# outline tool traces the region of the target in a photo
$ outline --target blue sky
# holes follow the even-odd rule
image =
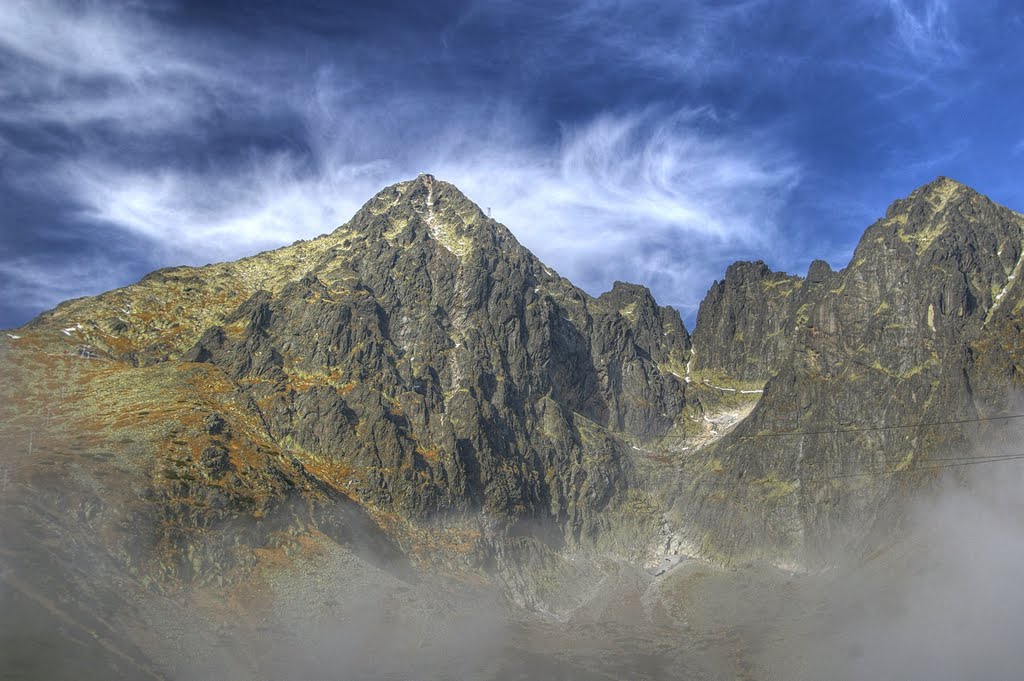
[[[642,282],[691,320],[707,288],[735,260],[761,258],[774,268],[802,274],[815,257],[844,267],[862,231],[894,200],[940,175],[952,176],[1018,211],[1024,209],[1024,7],[1015,2],[912,0],[677,2],[634,0],[337,3],[73,2],[3,0],[0,8],[0,326],[16,326],[63,299],[129,284],[156,267],[231,259],[332,230],[384,185],[428,172],[454,183],[506,225],[543,260],[595,295],[619,279]]]

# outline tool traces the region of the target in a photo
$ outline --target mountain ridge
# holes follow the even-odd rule
[[[736,273],[712,289],[711,300],[723,303],[704,312],[708,325],[695,331],[695,356],[719,370],[738,360],[727,353],[701,355],[701,345],[710,339],[727,349],[736,347],[736,335],[757,327],[759,309],[781,310],[778,329],[793,329],[789,334],[741,338],[743,347],[755,348],[755,366],[774,365],[761,403],[736,431],[741,437],[767,431],[817,431],[890,424],[911,424],[1007,413],[1021,378],[1020,342],[1021,287],[1016,284],[1021,265],[1024,218],[959,183],[941,177],[891,205],[884,216],[866,230],[848,266],[836,272],[817,262],[800,285],[768,287],[763,282],[774,282],[762,268],[755,288],[736,285]],[[718,536],[731,532],[739,538],[724,543],[726,552],[764,558],[763,545],[772,545],[767,554],[788,553],[795,563],[826,561],[839,545],[848,548],[891,522],[901,499],[909,497],[914,486],[928,485],[927,476],[913,474],[914,466],[944,452],[971,453],[974,441],[1006,436],[924,428],[843,435],[820,434],[770,445],[761,440],[717,444],[710,456],[721,463],[722,479],[704,478],[704,491],[682,502],[682,515]],[[740,507],[710,509],[698,499],[716,496],[712,490],[752,474],[757,479],[798,482],[772,500],[757,502],[758,514],[777,515],[768,526]],[[828,479],[873,471],[872,494],[858,493]],[[765,482],[769,497],[781,489]],[[803,485],[801,480],[827,480]]]
[[[633,604],[643,608],[643,638],[676,651],[682,639],[697,641],[672,659],[686,666],[734,654],[734,639],[720,637],[721,608],[749,599],[748,578],[788,602],[794,572],[815,574],[851,559],[881,575],[895,564],[910,501],[963,470],[944,466],[982,452],[1014,451],[1019,438],[1005,414],[1017,414],[1024,375],[1024,291],[1020,284],[1024,218],[943,177],[898,201],[865,232],[846,268],[815,260],[804,277],[772,272],[763,262],[733,264],[702,301],[692,338],[677,310],[660,306],[646,287],[620,282],[595,298],[548,268],[452,185],[422,176],[386,187],[332,233],[234,262],[160,270],[125,288],[69,302],[0,337],[0,609],[20,625],[3,632],[14,665],[31,678],[67,675],[97,679],[225,676],[330,676],[354,661],[372,678],[400,646],[413,650],[418,674],[425,645],[475,660],[477,640],[463,631],[507,617],[500,646],[514,640],[511,669],[527,668],[548,647],[524,640],[523,623],[557,641],[575,624],[588,652],[613,613],[628,635],[611,628],[600,645],[636,656]],[[367,654],[334,653],[338,630],[381,632]],[[821,608],[814,585],[790,611]],[[697,616],[713,629],[686,634]],[[61,655],[37,655],[41,639]]]
[[[196,418],[177,415],[166,425],[183,444],[150,454],[158,462],[172,457],[170,470],[158,463],[140,513],[164,515],[173,506],[172,524],[207,532],[226,511],[208,509],[209,488],[228,492],[227,510],[259,515],[262,525],[285,512],[290,533],[320,526],[315,516],[298,520],[287,499],[312,499],[322,492],[355,501],[392,535],[400,525],[404,550],[423,553],[411,522],[438,528],[460,569],[491,569],[496,560],[512,571],[521,560],[508,551],[521,527],[538,526],[548,539],[522,547],[530,552],[608,542],[637,557],[646,549],[615,538],[601,512],[639,501],[628,494],[632,463],[624,454],[629,439],[647,440],[667,431],[685,399],[682,378],[658,366],[686,364],[689,337],[676,310],[659,307],[645,288],[622,284],[594,299],[547,268],[452,186],[425,175],[381,190],[348,222],[326,236],[231,263],[159,270],[132,287],[66,303],[22,328],[16,347],[90,360],[129,380],[147,369],[166,376],[167,400],[195,402]],[[235,563],[219,549],[193,566],[164,564],[162,572],[187,578],[195,573],[228,572]],[[232,440],[206,425],[222,421]],[[183,553],[203,554],[200,544],[188,543]],[[656,518],[646,511],[637,522],[652,524]]]
[[[517,591],[544,590],[518,567],[532,555],[555,565],[557,552],[604,551],[640,562],[680,550],[725,563],[748,558],[803,565],[827,562],[830,544],[855,545],[896,515],[887,510],[908,489],[894,478],[952,442],[922,431],[909,439],[879,437],[853,444],[823,437],[802,444],[797,455],[733,437],[835,422],[907,422],[909,416],[992,413],[1019,382],[1020,275],[1024,218],[943,176],[896,202],[866,231],[848,265],[838,272],[817,260],[804,277],[774,273],[763,263],[736,263],[711,287],[699,311],[692,339],[676,310],[658,305],[646,287],[619,282],[595,298],[556,274],[453,186],[426,174],[385,188],[332,233],[233,262],[158,270],[129,287],[59,305],[5,338],[3,351],[51,380],[55,354],[64,372],[89,359],[95,375],[78,389],[84,421],[95,431],[89,398],[92,383],[123,382],[145,402],[151,375],[164,399],[192,407],[146,426],[173,433],[181,445],[165,446],[130,424],[124,426],[156,465],[133,484],[149,490],[128,504],[201,534],[236,514],[255,515],[268,530],[251,536],[257,546],[278,531],[302,534],[333,523],[317,510],[295,512],[292,499],[315,509],[331,498],[354,502],[376,544],[452,568],[498,572]],[[188,579],[252,563],[243,547],[238,559],[163,535],[162,573]],[[881,470],[871,490],[822,490],[807,479]],[[740,480],[760,481],[752,492],[732,493]],[[207,556],[186,569],[180,552]],[[226,496],[210,511],[210,489]]]

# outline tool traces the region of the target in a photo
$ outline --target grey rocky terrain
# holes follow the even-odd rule
[[[843,576],[874,586],[885,572],[915,570],[931,549],[917,549],[913,505],[950,483],[978,488],[957,466],[992,451],[1013,452],[1022,375],[1024,217],[945,177],[894,203],[865,233],[849,264],[837,272],[818,260],[804,277],[773,272],[763,263],[735,263],[707,293],[691,338],[677,310],[659,305],[645,287],[620,282],[595,298],[550,270],[451,184],[423,175],[386,188],[332,233],[231,263],[160,270],[129,287],[65,303],[2,338],[0,598],[0,660],[13,678],[213,678],[801,678],[855,678],[855,667],[802,647],[796,658],[783,652],[788,641],[815,633],[854,662],[871,656],[837,624],[869,588],[842,591]]]

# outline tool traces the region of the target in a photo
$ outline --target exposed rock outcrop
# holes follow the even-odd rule
[[[693,342],[698,349],[694,356],[693,369],[721,373],[740,380],[763,381],[775,374],[792,349],[794,339],[793,316],[806,294],[805,279],[772,271],[762,261],[754,262],[738,262],[730,265],[722,281],[716,281],[709,290],[699,309]]]
[[[640,508],[647,538],[631,533],[619,547],[630,552],[656,536],[658,512],[651,504],[630,505],[632,443],[650,441],[667,434],[688,402],[681,368],[689,359],[690,339],[677,311],[657,305],[647,288],[620,283],[596,300],[546,267],[453,186],[425,175],[384,189],[344,225],[327,236],[233,263],[163,270],[126,289],[67,303],[29,326],[52,340],[54,328],[74,328],[74,338],[130,377],[143,366],[206,366],[233,391],[235,413],[212,414],[196,427],[194,453],[174,485],[159,482],[147,494],[149,509],[171,527],[185,498],[189,526],[228,527],[231,514],[287,517],[290,528],[316,528],[317,520],[285,508],[290,498],[313,502],[331,494],[364,506],[392,533],[406,523],[432,528],[459,527],[475,539],[455,542],[469,566],[511,561],[515,535],[536,535],[551,549],[592,547],[614,536],[606,510],[620,515]],[[275,456],[294,463],[301,476],[273,473],[264,494],[247,490],[263,468],[278,470]],[[245,448],[265,463],[238,470],[234,450]],[[247,445],[231,435],[248,427],[260,431]]]
[[[737,376],[749,376],[747,364],[735,356],[736,348],[751,349],[771,372],[762,401],[730,436],[697,454],[677,500],[677,515],[689,525],[689,537],[726,561],[761,558],[804,564],[826,561],[835,551],[857,545],[871,531],[892,521],[909,489],[928,483],[928,459],[945,454],[969,455],[980,429],[961,424],[920,426],[1005,413],[1013,386],[1020,387],[1021,301],[1020,275],[1024,217],[947,178],[940,178],[890,207],[885,216],[866,231],[848,267],[835,274],[816,264],[803,282],[768,274],[764,267],[732,266],[725,282],[712,288],[694,334],[697,358]],[[765,281],[791,282],[793,303],[765,298]],[[702,343],[716,338],[726,350],[702,360]],[[774,328],[793,329],[784,342],[768,341]],[[769,323],[759,317],[765,308],[787,315]],[[752,342],[737,343],[736,334],[750,333]]]
[[[124,460],[134,471],[125,509],[161,531],[150,539],[169,578],[196,579],[309,532],[395,547],[417,560],[436,557],[451,569],[499,570],[516,589],[539,588],[522,561],[554,565],[558,552],[592,550],[641,559],[657,545],[694,550],[725,562],[755,558],[801,564],[826,561],[834,546],[849,547],[894,518],[907,489],[929,482],[928,458],[966,445],[966,430],[907,426],[999,413],[1010,388],[1021,385],[1021,264],[1023,217],[944,177],[920,188],[867,230],[849,265],[838,273],[817,260],[804,278],[771,272],[764,263],[735,263],[710,290],[699,311],[693,346],[677,311],[657,305],[647,288],[619,282],[595,299],[549,269],[451,185],[424,175],[383,189],[346,224],[326,236],[231,263],[161,270],[130,287],[63,304],[28,325],[3,350],[16,360],[8,386],[28,384],[47,373],[88,363],[90,380],[59,398],[104,425],[102,446],[118,450],[118,439],[146,444]],[[176,406],[135,411],[137,402]],[[129,386],[133,401],[110,402]],[[49,377],[73,385],[79,373]],[[210,538],[235,533],[225,547]],[[106,470],[90,462],[75,471]]]

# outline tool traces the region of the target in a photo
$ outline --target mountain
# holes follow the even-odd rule
[[[383,189],[347,223],[328,235],[232,263],[157,271],[130,287],[63,304],[7,338],[4,351],[28,393],[47,380],[73,386],[75,403],[56,405],[62,413],[74,412],[76,429],[100,434],[105,456],[139,469],[119,503],[158,529],[147,540],[160,548],[155,574],[176,579],[224,579],[281,528],[340,536],[354,520],[336,514],[368,515],[409,555],[484,571],[520,565],[510,547],[539,532],[545,542],[527,541],[526,551],[597,545],[637,557],[651,548],[637,544],[631,530],[621,543],[609,518],[628,514],[641,524],[659,523],[650,491],[631,488],[632,447],[667,433],[687,402],[683,370],[689,355],[689,337],[676,310],[659,307],[645,288],[621,283],[596,300],[547,268],[452,185],[424,176]],[[51,407],[49,395],[15,393],[9,400],[19,417]],[[230,528],[250,516],[259,519],[239,549]]]
[[[820,260],[802,277],[773,272],[763,263],[736,263],[712,286],[700,308],[692,340],[675,309],[659,306],[646,288],[621,282],[594,298],[550,270],[452,185],[423,175],[385,188],[332,233],[231,263],[162,269],[123,289],[67,302],[0,338],[3,371],[0,569],[5,607],[44,631],[64,631],[66,660],[89,659],[97,678],[161,674],[171,650],[188,649],[187,630],[220,635],[173,603],[146,596],[202,593],[209,611],[268,601],[258,593],[290,594],[308,562],[343,554],[348,578],[399,585],[416,603],[432,603],[439,583],[413,588],[430,571],[456,579],[464,587],[494,582],[515,602],[546,610],[570,609],[590,599],[612,560],[639,566],[683,553],[728,566],[753,561],[796,567],[828,566],[840,554],[872,552],[898,527],[906,498],[937,479],[936,463],[968,451],[976,440],[1009,438],[1008,422],[978,420],[1010,413],[1022,379],[1024,217],[944,177],[893,204],[865,233],[849,265],[837,273]],[[138,632],[154,620],[173,621],[180,648],[149,647]],[[325,584],[303,597],[320,604]]]
[[[934,458],[969,453],[973,443],[984,443],[976,425],[909,426],[984,418],[1014,412],[1014,393],[1024,376],[1021,285],[1024,218],[951,179],[941,177],[891,205],[885,216],[866,230],[847,268],[835,273],[824,262],[813,262],[805,279],[771,272],[761,263],[733,264],[702,303],[694,336],[694,368],[749,379],[767,379],[762,399],[730,436],[701,451],[677,496],[677,513],[690,525],[693,539],[713,547],[722,560],[766,558],[800,564],[828,562],[831,552],[858,544],[866,535],[890,522],[910,490],[935,476],[935,469],[913,472]],[[1010,424],[996,421],[989,430]]]

